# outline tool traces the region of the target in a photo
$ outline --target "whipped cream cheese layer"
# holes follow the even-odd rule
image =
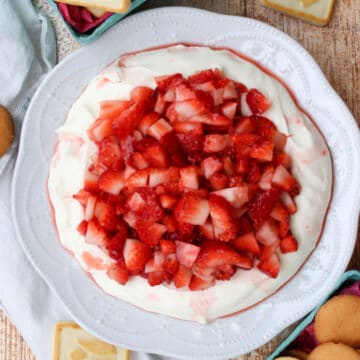
[[[286,88],[277,80],[263,71],[257,66],[226,50],[215,50],[205,47],[191,47],[178,45],[169,47],[125,56],[111,65],[91,81],[87,87],[71,108],[64,125],[58,129],[59,142],[52,161],[48,182],[48,188],[60,241],[65,248],[69,250],[102,289],[107,293],[149,311],[159,313],[186,320],[205,322],[245,309],[261,301],[273,293],[296,273],[315,247],[321,234],[331,196],[333,179],[331,157],[325,141],[316,127],[306,115],[300,111]],[[131,278],[126,285],[121,285],[107,276],[106,268],[114,261],[98,247],[85,243],[84,237],[80,235],[76,229],[84,215],[81,205],[71,197],[83,187],[84,173],[90,163],[91,156],[97,151],[97,146],[87,137],[87,130],[99,115],[99,103],[104,100],[128,100],[131,89],[138,86],[147,86],[155,88],[154,76],[171,74],[179,72],[186,76],[207,68],[220,68],[225,76],[243,83],[249,88],[258,88],[273,104],[264,115],[274,122],[279,131],[289,135],[285,151],[291,155],[293,162],[292,172],[301,185],[302,191],[296,199],[298,211],[291,219],[291,229],[300,244],[297,253],[279,254],[281,262],[281,271],[276,279],[269,278],[256,269],[245,271],[240,269],[229,281],[217,281],[214,287],[201,291],[193,292],[162,285],[150,287],[145,279],[138,277]],[[249,110],[243,103],[242,110],[245,116]]]

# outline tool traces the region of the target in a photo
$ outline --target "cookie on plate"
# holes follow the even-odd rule
[[[9,149],[13,141],[14,137],[14,133],[15,133],[13,120],[11,115],[6,108],[0,105],[0,157],[5,154],[8,149]]]
[[[314,332],[317,339],[320,343],[332,342],[343,343],[356,348],[360,346],[360,297],[353,295],[340,295],[332,298],[320,308],[315,318],[314,327]]]
[[[300,18],[308,22],[318,25],[323,26],[329,23],[334,5],[335,0],[261,0],[261,4],[267,7],[277,10],[286,14]]]
[[[71,322],[63,322],[56,324],[55,330],[54,349],[54,360],[130,360],[130,352],[124,349],[118,348],[112,345],[102,341],[89,334],[76,324]]]
[[[360,360],[360,354],[355,350],[351,347],[344,344],[338,343],[339,344],[331,343],[324,343],[315,348],[308,356],[307,360]]]

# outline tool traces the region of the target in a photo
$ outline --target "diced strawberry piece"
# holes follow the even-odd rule
[[[237,102],[232,101],[228,101],[221,106],[221,110],[222,114],[231,120],[234,120],[237,108]]]
[[[235,169],[234,164],[230,156],[227,156],[222,159],[223,163],[224,169],[225,174],[229,176],[233,176],[235,172]]]
[[[181,168],[180,171],[180,182],[181,186],[185,189],[190,189],[195,190],[199,188],[198,173],[198,168],[195,166],[187,166],[189,167]]]
[[[117,226],[117,218],[115,210],[112,206],[108,204],[101,200],[97,200],[95,205],[94,214],[97,219],[99,224],[105,229],[111,231],[111,230],[115,230]]]
[[[180,264],[190,269],[194,263],[197,258],[200,251],[200,247],[192,244],[187,243],[180,241],[176,241],[176,256]]]
[[[113,120],[117,117],[131,105],[131,101],[117,100],[105,100],[107,101],[102,101],[100,104],[100,118]]]
[[[188,77],[188,81],[193,85],[194,84],[204,83],[209,81],[213,81],[217,79],[216,78],[214,71],[211,69],[207,69],[199,72]]]
[[[226,79],[226,84],[224,81],[225,79],[224,79],[217,83],[221,86],[221,82],[223,82],[224,83],[223,90],[223,98],[226,100],[237,99],[237,93],[234,82],[230,80]]]
[[[140,104],[136,103],[129,107],[129,108],[122,112],[120,116],[115,119],[112,124],[113,131],[118,135],[122,137],[132,133],[138,126],[144,115],[145,111],[144,107]]]
[[[271,104],[269,100],[259,91],[255,89],[250,89],[247,94],[246,97],[246,101],[249,107],[253,114],[261,114],[265,112],[269,108]]]
[[[171,87],[173,88],[169,88],[164,95],[164,100],[167,102],[174,102],[175,100],[175,88]]]
[[[201,151],[202,147],[203,140],[203,136],[202,134],[198,134],[191,132],[184,134],[177,134],[177,138],[179,141],[184,152],[188,155],[192,155],[197,153]]]
[[[154,107],[154,112],[155,112],[161,115],[164,114],[164,113],[166,109],[166,102],[164,98],[164,95],[160,94],[158,94]]]
[[[108,137],[101,141],[99,148],[99,156],[98,158],[100,163],[101,163],[109,169],[120,170],[123,164],[122,158],[122,154],[121,149],[116,137],[112,136]]]
[[[159,197],[161,205],[164,209],[174,209],[176,205],[178,199],[176,197],[169,194],[163,194],[159,196]]]
[[[152,103],[153,89],[146,87],[139,86],[131,90],[130,94],[130,98],[134,103],[141,104],[147,107],[150,107]]]
[[[274,174],[272,179],[272,183],[277,186],[286,191],[289,192],[293,191],[295,189],[299,189],[299,185],[297,181],[289,172],[284,166],[280,165],[275,168]]]
[[[262,174],[258,184],[260,189],[266,191],[271,189],[272,179],[274,172],[274,167],[270,165],[266,167],[265,167]]]
[[[135,228],[136,224],[138,220],[137,216],[133,212],[129,211],[124,215],[123,219],[131,228]]]
[[[148,169],[143,169],[145,170],[140,170],[132,174],[125,182],[125,186],[132,189],[132,188],[143,187],[147,186],[148,185],[149,171]]]
[[[219,172],[215,172],[210,178],[210,183],[211,189],[216,190],[220,190],[227,187],[229,183],[229,179],[228,176]]]
[[[137,212],[141,211],[144,207],[145,206],[145,202],[141,195],[138,192],[134,192],[130,197],[130,198],[127,202],[127,206],[129,207],[132,212]]]
[[[246,174],[249,172],[250,162],[248,158],[239,158],[236,163],[236,173],[239,174]]]
[[[286,153],[285,152],[281,152],[275,157],[274,161],[276,166],[281,165],[283,165],[286,169],[290,169],[291,165],[291,160],[290,156]]]
[[[138,234],[141,241],[145,244],[150,246],[154,246],[157,245],[160,240],[162,236],[166,231],[167,230],[165,225],[156,223],[152,223],[152,224],[146,222],[138,221],[136,225],[136,230]]]
[[[190,243],[194,240],[196,234],[194,230],[194,225],[193,225],[189,223],[183,223],[179,222],[181,223],[177,223],[177,232],[173,234],[172,235],[172,239],[185,242]]]
[[[275,223],[269,220],[270,221],[265,221],[257,231],[256,234],[256,238],[258,242],[264,245],[268,246],[277,243],[279,243],[280,240],[279,235],[278,228]]]
[[[245,184],[244,186],[240,186],[218,190],[211,193],[222,197],[228,201],[231,205],[232,206],[236,208],[240,208],[249,200],[248,193],[248,188]]]
[[[155,77],[155,79],[157,86],[160,90],[166,90],[171,87],[173,87],[178,84],[182,82],[183,78],[182,74],[178,73],[175,73],[177,74],[160,76]]]
[[[156,195],[151,189],[141,188],[142,189],[138,189],[138,191],[141,195],[145,201],[145,205],[143,209],[139,212],[137,214],[138,218],[142,220],[148,222],[160,222],[164,215],[164,212],[162,208]]]
[[[156,112],[153,112],[146,114],[141,120],[139,123],[138,128],[145,137],[147,134],[148,129],[160,118],[160,114]]]
[[[231,242],[232,246],[238,250],[244,252],[249,252],[257,256],[260,252],[260,248],[255,236],[253,232],[249,232],[236,238],[236,239]]]
[[[181,288],[189,286],[190,281],[192,276],[192,272],[184,266],[180,264],[178,269],[174,276],[173,280],[176,288]]]
[[[118,261],[121,260],[123,261],[123,248],[126,240],[128,236],[128,227],[127,225],[123,220],[118,227],[118,231],[115,236],[111,238],[111,239],[106,245],[106,249],[108,250],[109,254],[110,257]]]
[[[210,89],[208,93],[206,89],[202,90],[199,90],[204,87],[205,87],[205,84],[200,84],[195,87],[194,87],[197,98],[204,104],[207,109],[212,110],[214,107],[214,100],[211,94],[211,90]],[[213,87],[212,89],[216,88],[212,85]]]
[[[145,168],[149,167],[149,163],[145,158],[140,152],[134,152],[131,157],[130,162],[136,169],[141,170],[145,169]]]
[[[84,176],[84,188],[86,191],[97,190],[98,184],[99,176],[89,171],[85,171]]]
[[[221,242],[215,241],[210,241],[203,244],[196,260],[193,266],[193,273],[198,277],[208,282],[212,278],[221,278],[221,268],[225,265],[233,265],[245,269],[251,269],[253,266],[253,260],[248,256],[240,254],[229,246]]]
[[[92,193],[83,189],[81,189],[77,194],[73,195],[74,200],[75,198],[85,209],[88,200],[92,195]]]
[[[81,221],[77,227],[77,231],[82,235],[85,236],[87,231],[88,222],[84,220],[82,221]]]
[[[146,262],[144,270],[145,274],[153,272],[162,271],[163,271],[162,265],[162,261],[160,264],[158,260],[155,264],[155,262],[154,257],[152,257]],[[163,261],[165,259],[164,255],[163,257]]]
[[[273,153],[274,145],[272,142],[268,141],[263,141],[265,142],[258,143],[252,146],[249,155],[252,158],[257,159],[261,161],[271,161],[273,157]]]
[[[234,82],[235,86],[236,89],[238,94],[246,93],[247,91],[247,89],[245,85],[239,82]]]
[[[123,173],[124,179],[125,180],[129,179],[131,175],[132,175],[137,172],[135,168],[134,168],[128,164],[127,164]]]
[[[178,270],[179,266],[179,263],[175,254],[169,254],[165,259],[164,263],[163,264],[163,269],[169,273],[171,274],[175,274]]]
[[[238,229],[237,219],[236,218],[234,209],[227,200],[220,196],[214,194],[210,194],[209,199],[210,214],[212,222],[214,229],[215,238],[224,241],[228,241],[233,239],[236,237],[236,233]]]
[[[185,121],[176,121],[172,123],[173,129],[174,132],[184,134],[191,133],[195,135],[202,135],[204,130],[203,131],[203,126],[201,123],[197,123]]]
[[[260,180],[261,176],[260,170],[258,165],[256,161],[252,160],[250,161],[249,162],[249,168],[247,176],[247,181],[251,184],[255,184]]]
[[[107,271],[107,275],[112,279],[119,283],[119,284],[124,285],[126,284],[129,278],[129,274],[128,271],[121,266],[120,267],[118,263],[113,263],[115,264],[110,265]]]
[[[285,206],[290,215],[292,215],[296,213],[297,211],[297,207],[295,202],[289,194],[285,192],[284,192],[282,193],[281,194],[281,200],[282,202]]]
[[[212,223],[209,219],[205,224],[198,227],[200,233],[203,238],[207,240],[214,240],[214,231]]]
[[[165,119],[161,118],[158,120],[147,129],[147,134],[153,137],[157,140],[159,141],[164,135],[170,132],[172,132],[173,128],[172,127]]]
[[[180,102],[174,103],[169,108],[174,105],[174,109],[177,114],[180,121],[186,121],[190,120],[194,116],[203,114],[207,112],[207,109],[203,103],[196,99],[192,100],[188,100]]]
[[[184,84],[180,84],[175,87],[175,101],[178,102],[182,101],[198,99],[197,98],[195,91],[191,89],[191,88]]]
[[[124,246],[123,253],[124,258],[126,266],[131,272],[139,272],[143,271],[146,263],[151,256],[152,251],[150,247],[135,239],[127,239]]]
[[[113,130],[112,125],[113,120],[111,119],[103,118],[99,118],[91,125],[87,131],[88,135],[91,141],[98,142],[109,136],[113,134]]]
[[[209,179],[214,173],[222,170],[223,168],[223,163],[217,158],[213,156],[212,156],[205,158],[201,163],[201,168],[203,172],[206,179]]]
[[[258,191],[253,197],[249,204],[249,216],[253,223],[257,230],[265,221],[269,219],[270,214],[280,197],[280,191],[277,189],[271,189],[268,191]]]
[[[85,242],[89,244],[100,246],[106,246],[106,245],[109,240],[105,231],[98,223],[96,220],[91,220],[88,222],[87,231],[85,237]]]
[[[210,93],[214,90],[216,89],[215,84],[212,80],[210,81],[203,82],[199,83],[196,83],[192,84],[192,87],[198,91],[204,92],[206,93]]]
[[[174,211],[174,215],[176,220],[180,223],[186,223],[196,225],[204,225],[208,217],[209,213],[209,204],[208,200],[198,197],[190,193],[185,193],[183,197],[178,202]]]
[[[232,121],[230,119],[223,115],[216,113],[206,113],[204,114],[199,114],[195,116],[192,117],[191,120],[193,122],[201,123],[209,125],[223,129],[227,129],[232,125]]]
[[[296,239],[291,235],[286,235],[280,242],[280,249],[282,253],[286,253],[295,252],[298,250],[298,243]]]
[[[277,278],[278,275],[280,271],[280,262],[279,258],[277,254],[273,254],[273,255],[266,259],[261,261],[258,265],[259,270],[263,272],[273,278]]]
[[[171,240],[161,239],[159,244],[161,252],[165,255],[171,254],[176,252],[176,244]]]
[[[277,131],[275,131],[275,132],[272,139],[273,143],[274,143],[275,149],[282,151],[283,151],[286,145],[287,139],[288,137],[284,134]]]
[[[229,135],[211,134],[212,135],[207,135],[204,137],[203,150],[203,151],[207,153],[211,153],[220,152],[224,150],[229,146],[230,146],[230,139]]]
[[[181,166],[185,165],[186,161],[186,156],[183,150],[180,142],[177,136],[174,132],[169,132],[164,135],[160,140],[160,145],[161,143],[162,148],[166,150],[167,157],[170,163],[175,166]]]
[[[211,93],[212,98],[213,96],[214,106],[217,106],[223,103],[224,101],[223,95],[224,89],[222,88],[215,88]]]
[[[167,184],[163,184],[159,185],[155,188],[155,193],[159,196],[166,194],[168,194],[176,196],[180,196],[182,192],[182,191],[181,187],[179,183],[171,183]]]
[[[152,166],[160,168],[166,168],[168,165],[166,154],[162,146],[160,145],[151,145],[153,146],[149,146],[145,154],[144,155],[147,160],[151,165]]]
[[[279,224],[279,235],[281,238],[285,237],[288,233],[290,228],[289,219],[286,221],[284,221]]]
[[[162,220],[163,225],[167,226],[166,227],[166,232],[168,233],[172,233],[177,231],[177,223],[175,219],[172,215],[168,215],[170,216],[164,216],[164,218]]]
[[[164,271],[159,271],[157,272],[152,272],[148,273],[148,277],[147,280],[150,286],[155,286],[161,284],[166,278],[166,272]]]
[[[259,259],[262,261],[267,259],[273,256],[276,252],[279,245],[279,243],[274,243],[274,244],[267,246],[260,244],[260,252]]]
[[[215,281],[216,280],[212,280],[208,282],[200,278],[195,275],[192,275],[189,285],[189,289],[192,291],[195,291],[204,290],[214,285]]]
[[[155,187],[160,184],[166,184],[174,182],[177,182],[179,179],[179,174],[180,176],[179,169],[176,167],[171,167],[167,169],[163,169],[151,168],[149,170],[149,186],[151,187]]]
[[[87,221],[92,219],[94,215],[95,209],[95,207],[97,199],[95,196],[90,196],[92,197],[89,197],[86,205],[84,215],[84,219],[87,220]]]
[[[256,129],[256,123],[253,118],[247,117],[241,117],[238,121],[238,122],[235,128],[235,132],[238,133],[251,133],[255,131]]]
[[[274,207],[270,214],[271,217],[276,220],[280,222],[287,222],[289,217],[288,211],[286,209],[279,201]]]

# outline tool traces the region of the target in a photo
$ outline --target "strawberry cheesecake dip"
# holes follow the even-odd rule
[[[48,182],[48,191],[60,242],[79,262],[83,268],[106,293],[149,311],[187,320],[206,322],[244,310],[267,298],[294,276],[315,248],[321,236],[332,192],[333,175],[331,155],[323,136],[305,112],[300,109],[288,89],[274,76],[251,61],[229,50],[187,45],[173,45],[123,56],[93,79],[72,106],[63,126],[57,130],[59,140],[51,164]]]

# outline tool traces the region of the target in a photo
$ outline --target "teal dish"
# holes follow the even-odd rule
[[[336,284],[334,289],[315,309],[305,318],[303,320],[293,331],[288,338],[283,341],[279,346],[272,354],[268,356],[266,360],[273,360],[280,356],[281,354],[298,336],[313,320],[317,312],[322,305],[332,296],[337,292],[345,285],[350,284],[353,282],[360,280],[360,271],[354,270],[344,273],[340,278]]]
[[[66,27],[74,38],[81,43],[86,44],[90,43],[97,39],[106,31],[116,23],[122,19],[133,11],[142,4],[148,0],[133,0],[130,9],[126,13],[120,14],[115,13],[109,17],[103,22],[89,33],[90,34],[82,33],[82,34],[73,29],[71,25],[69,24],[63,19]],[[60,17],[63,18],[62,14],[60,13],[54,0],[48,0],[49,3]]]

